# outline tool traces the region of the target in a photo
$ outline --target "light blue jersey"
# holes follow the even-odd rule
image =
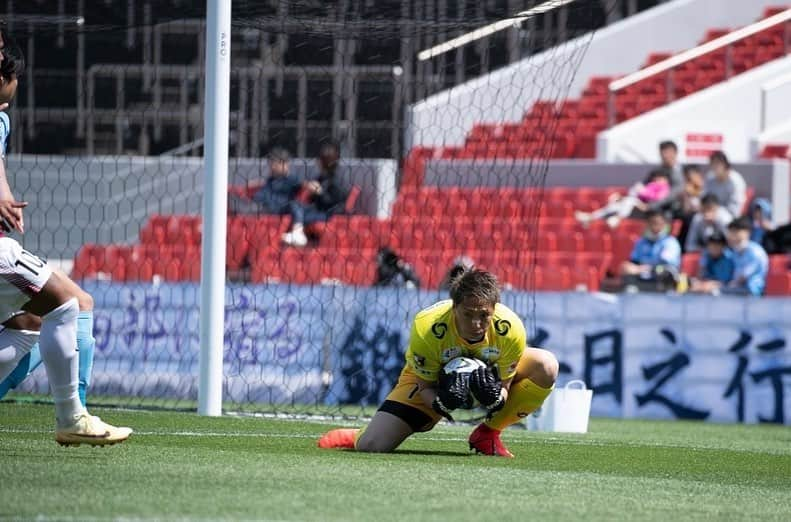
[[[664,265],[669,265],[679,268],[681,263],[681,248],[676,238],[668,234],[664,234],[653,240],[646,237],[642,237],[637,241],[631,254],[630,259],[633,263],[655,266]]]
[[[745,289],[749,294],[757,296],[762,295],[765,287],[769,264],[768,256],[763,248],[755,242],[749,241],[744,249],[740,251],[734,251],[733,257],[734,265],[734,280],[739,280],[744,282],[741,288]]]

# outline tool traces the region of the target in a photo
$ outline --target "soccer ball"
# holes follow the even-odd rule
[[[478,359],[465,357],[456,357],[448,362],[442,369],[443,372],[449,375],[456,373],[466,374],[468,375],[478,368],[487,366],[484,363]]]
[[[447,363],[441,370],[446,378],[458,373],[463,380],[467,389],[469,390],[470,377],[473,371],[480,367],[486,367],[486,364],[478,359],[465,357],[456,357]],[[466,409],[470,409],[477,406],[477,402],[469,391],[468,396],[462,408]]]

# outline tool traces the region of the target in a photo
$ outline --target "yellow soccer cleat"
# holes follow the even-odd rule
[[[125,441],[132,434],[133,430],[127,427],[115,427],[104,422],[98,417],[85,412],[77,418],[74,423],[64,427],[57,427],[56,432],[56,441],[63,446],[78,446],[82,443],[93,446],[98,446],[111,445]]]

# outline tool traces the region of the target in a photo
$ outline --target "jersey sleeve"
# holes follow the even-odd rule
[[[512,324],[510,329],[504,340],[500,357],[497,362],[499,369],[500,376],[503,381],[513,378],[515,376],[518,363],[521,358],[526,346],[526,332],[523,323],[516,317],[511,320]]]
[[[417,376],[426,381],[431,382],[437,381],[439,377],[439,371],[441,367],[440,352],[436,344],[426,339],[421,332],[416,320],[412,326],[409,344],[406,354],[406,364]]]

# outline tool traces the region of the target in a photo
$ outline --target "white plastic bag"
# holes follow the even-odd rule
[[[574,380],[567,383],[564,388],[555,389],[546,400],[541,408],[528,417],[528,429],[538,431],[577,433],[587,433],[593,391],[586,389],[585,383],[580,380]]]

